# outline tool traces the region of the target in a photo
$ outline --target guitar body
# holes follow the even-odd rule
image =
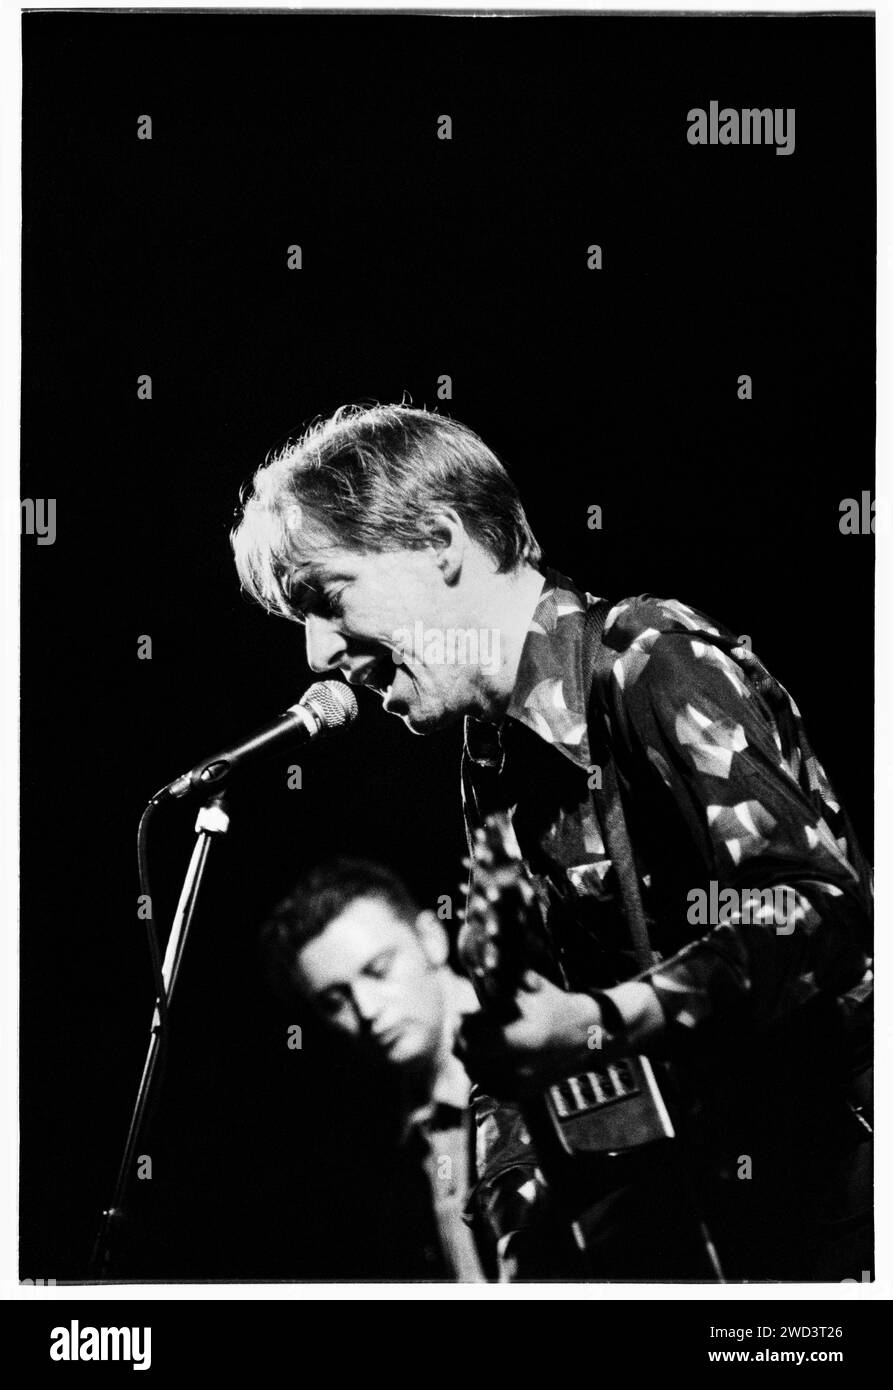
[[[689,1192],[677,1142],[668,1155],[661,1146],[675,1136],[674,1124],[648,1057],[631,1053],[598,1061],[589,1071],[568,1077],[522,1102],[521,1109],[539,1165],[577,1245],[581,1278],[591,1274],[583,1214],[592,1198],[592,1164],[602,1157],[652,1149],[674,1170],[676,1198],[688,1205],[692,1234],[696,1232],[705,1276],[724,1283],[722,1268],[708,1228]],[[518,1016],[516,997],[525,971],[532,969],[566,989],[563,973],[550,953],[543,911],[507,813],[494,812],[475,834],[473,877],[458,945],[462,962],[475,987],[482,1009],[507,1023]]]
[[[507,1021],[516,1015],[514,1001],[525,970],[533,968],[557,983],[555,967],[545,948],[540,905],[506,812],[489,815],[484,826],[475,831],[474,878],[458,943],[461,960],[477,992],[482,1009]],[[633,1053],[609,1060],[551,1086],[541,1096],[525,1104],[525,1116],[541,1158],[549,1166],[543,1147],[566,1156],[601,1155],[623,1152],[674,1137],[674,1126],[649,1059]]]

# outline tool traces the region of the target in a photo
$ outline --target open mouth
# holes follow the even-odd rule
[[[393,686],[398,668],[389,652],[379,659],[369,668],[362,681],[363,685],[374,690],[382,696],[386,696]]]

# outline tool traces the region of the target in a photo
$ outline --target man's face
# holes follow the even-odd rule
[[[443,938],[440,923],[420,921],[419,929],[398,916],[390,905],[379,898],[357,898],[301,951],[298,964],[302,982],[319,1009],[335,1027],[361,1041],[370,1041],[393,1066],[411,1068],[432,1064],[441,1045],[446,1020],[444,993],[440,976],[437,943]]]
[[[366,685],[382,697],[384,710],[402,718],[411,731],[423,734],[448,725],[465,714],[481,712],[481,662],[468,659],[468,648],[461,653],[465,660],[444,659],[437,647],[437,635],[461,630],[456,587],[445,580],[434,547],[370,553],[328,546],[316,560],[302,568],[295,598],[297,612],[306,625],[307,660],[312,670],[321,675],[339,670],[352,685]],[[408,648],[406,634],[424,635],[422,642],[412,639]]]

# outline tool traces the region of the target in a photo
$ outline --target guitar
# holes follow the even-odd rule
[[[519,1017],[515,999],[525,970],[534,969],[559,984],[544,944],[546,938],[539,899],[519,847],[507,812],[492,813],[474,833],[474,852],[469,864],[473,872],[458,942],[459,957],[474,987],[483,1010],[504,1023]],[[649,1058],[632,1053],[594,1064],[591,1069],[549,1086],[540,1097],[524,1102],[523,1111],[541,1160],[549,1160],[543,1148],[569,1156],[619,1153],[674,1137],[674,1126]],[[594,1034],[594,1053],[601,1038]]]

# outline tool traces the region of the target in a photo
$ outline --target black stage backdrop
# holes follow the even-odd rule
[[[840,502],[874,487],[874,24],[869,18],[489,17],[55,13],[24,17],[23,497],[57,499],[56,543],[23,542],[21,1185],[21,1276],[83,1278],[99,1212],[109,1197],[147,1040],[152,994],[144,925],[137,917],[135,826],[148,794],[196,760],[292,704],[310,679],[298,628],[264,616],[239,595],[227,539],[239,486],[283,436],[346,401],[403,399],[447,411],[476,429],[512,469],[548,559],[593,592],[616,597],[647,591],[683,599],[750,635],[755,649],[800,702],[811,736],[871,848],[873,537],[840,533]],[[214,861],[175,1001],[168,1076],[149,1136],[152,1178],[137,1183],[114,1274],[153,1278],[422,1278],[422,1200],[410,1166],[394,1154],[394,1104],[381,1080],[267,991],[258,959],[257,925],[299,869],[334,851],[367,853],[401,870],[424,903],[456,892],[463,842],[458,795],[459,731],[414,739],[370,697],[351,733],[302,757],[303,789],[287,790],[283,762],[262,769],[232,795],[232,833]],[[796,151],[688,145],[687,111],[709,104],[796,109]],[[151,845],[156,914],[167,929],[192,844],[192,814],[177,807],[159,824]],[[286,1047],[288,1024],[304,1026],[301,1050]],[[302,270],[287,269],[290,245],[302,247]],[[152,140],[136,138],[141,115],[152,117]],[[152,376],[152,400],[137,397],[140,375]],[[452,117],[452,140],[438,139],[439,116]],[[741,374],[752,376],[752,400],[738,399]],[[152,637],[152,660],[137,659],[141,636]],[[586,266],[593,244],[602,247],[602,270]],[[452,399],[437,399],[440,377],[451,377]]]

